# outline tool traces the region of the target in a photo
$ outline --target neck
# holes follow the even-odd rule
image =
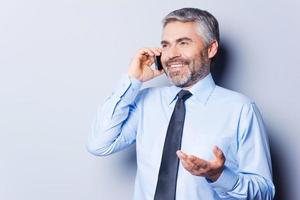
[[[189,89],[194,85],[206,77],[209,73],[210,72],[206,73],[201,76],[197,77],[197,79],[191,80],[190,83],[187,84],[182,87],[182,89],[188,90]]]

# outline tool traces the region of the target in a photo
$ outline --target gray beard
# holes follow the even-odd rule
[[[204,67],[206,68],[202,68],[197,72],[193,74],[192,73],[189,69],[188,73],[184,76],[179,78],[173,78],[173,79],[168,76],[170,82],[176,86],[182,88],[188,87],[193,85],[197,82],[202,79],[209,74],[209,68]]]
[[[165,71],[166,74],[170,82],[176,86],[179,87],[183,88],[188,87],[193,85],[197,82],[202,79],[209,74],[210,70],[210,64],[208,58],[203,55],[201,56],[201,65],[200,69],[197,70],[199,71],[194,71],[192,67],[190,65],[189,68],[188,73],[184,75],[178,75],[172,78],[170,76],[168,71]]]

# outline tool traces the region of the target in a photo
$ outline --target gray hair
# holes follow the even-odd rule
[[[170,12],[163,20],[163,27],[165,27],[168,23],[176,21],[185,22],[197,22],[198,26],[198,32],[199,34],[203,39],[207,46],[208,45],[213,41],[216,40],[219,44],[219,29],[218,22],[214,16],[208,12],[204,10],[201,10],[197,8],[183,8]]]

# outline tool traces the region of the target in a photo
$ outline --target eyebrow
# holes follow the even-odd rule
[[[192,39],[187,37],[184,37],[176,39],[176,43],[178,43],[182,41],[187,41],[185,40],[190,41],[192,41]],[[163,44],[169,44],[171,43],[165,40],[162,40],[161,42],[161,46]]]

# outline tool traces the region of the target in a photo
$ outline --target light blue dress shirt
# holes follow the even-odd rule
[[[243,95],[215,85],[211,73],[193,86],[190,91],[193,95],[185,102],[186,108],[186,115],[181,147],[182,151],[207,160],[214,159],[212,149],[215,144],[222,150],[226,158],[225,167],[220,177],[214,182],[210,182],[203,177],[192,175],[180,165],[178,172],[176,200],[199,200],[242,199],[246,200],[255,199],[268,200],[273,199],[275,189],[272,180],[272,171],[268,140],[261,116],[254,102]],[[175,86],[150,88],[141,90],[142,82],[124,76],[114,93],[107,99],[102,107],[98,110],[96,119],[94,121],[92,131],[88,138],[87,147],[88,151],[97,156],[104,156],[121,150],[136,142],[137,168],[134,196],[134,200],[153,200],[158,177],[164,142],[169,121],[177,99],[176,95],[182,89]]]

